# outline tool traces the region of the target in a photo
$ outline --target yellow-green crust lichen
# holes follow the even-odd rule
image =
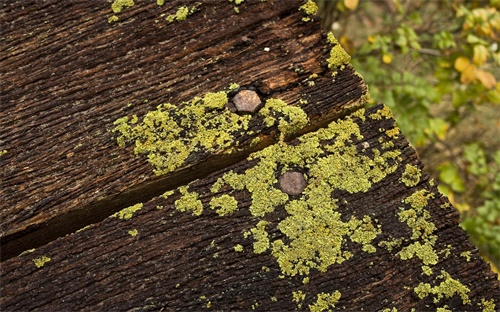
[[[210,207],[213,209],[217,209],[216,211],[220,216],[224,216],[232,213],[236,211],[238,207],[238,203],[236,199],[229,195],[225,194],[219,197],[213,197],[210,202]]]
[[[176,209],[182,212],[192,211],[193,215],[200,216],[203,210],[203,206],[202,202],[198,198],[198,194],[194,192],[188,192],[188,186],[183,186],[178,189],[182,195],[179,199],[174,202]]]
[[[496,308],[496,304],[495,304],[493,299],[489,300],[484,300],[486,299],[482,298],[480,303],[477,304],[482,307],[483,311],[484,312],[493,312],[498,311],[494,308]]]
[[[440,284],[436,286],[432,286],[427,283],[419,283],[419,285],[414,288],[414,292],[417,294],[420,299],[422,299],[430,295],[434,295],[434,303],[438,303],[443,297],[450,298],[455,295],[459,295],[464,305],[472,303],[471,302],[468,295],[471,290],[459,281],[452,278],[446,271],[442,270],[441,275],[437,278],[443,280]]]
[[[408,164],[405,166],[405,170],[402,175],[401,180],[406,186],[411,187],[416,186],[420,181],[421,176],[421,172],[419,168],[413,165]]]
[[[137,236],[138,234],[138,230],[136,229],[131,229],[133,230],[129,230],[128,233],[130,235],[133,237]]]
[[[335,291],[335,292],[331,294],[325,293],[320,293],[317,295],[317,299],[315,303],[313,305],[309,305],[309,308],[311,312],[320,312],[334,308],[336,303],[338,302],[341,297],[341,293],[339,291]]]
[[[190,155],[196,152],[205,151],[212,153],[237,149],[236,135],[248,130],[248,125],[252,115],[240,115],[231,112],[224,107],[228,102],[227,92],[222,91],[208,93],[202,98],[197,97],[178,108],[171,104],[160,104],[156,110],[150,111],[142,118],[138,118],[136,115],[119,118],[114,123],[114,131],[117,135],[117,142],[120,147],[130,143],[135,143],[134,154],[139,155],[146,155],[156,175],[169,173],[182,166]],[[305,126],[308,121],[307,115],[301,108],[289,106],[280,99],[268,99],[259,113],[264,119],[266,125],[271,126],[278,122],[278,129],[281,133],[280,137],[289,135]]]
[[[167,16],[166,19],[167,22],[182,21],[183,21],[190,15],[197,11],[197,10],[201,3],[196,3],[196,4],[190,7],[190,8],[186,6],[182,6],[178,7],[175,13]]]
[[[345,65],[349,63],[351,59],[350,55],[342,48],[340,44],[331,32],[327,36],[328,42],[333,46],[330,51],[330,55],[327,60],[328,64],[328,68],[332,70],[334,77],[336,74],[337,70],[342,70],[345,66]]]
[[[296,303],[299,309],[302,308],[302,301],[304,301],[306,297],[306,294],[305,294],[300,290],[296,291],[293,291],[292,294],[292,301]]]
[[[118,217],[119,219],[128,220],[132,217],[135,212],[141,209],[142,209],[143,205],[142,203],[139,203],[132,206],[126,208],[110,216],[113,217]]]
[[[37,258],[33,259],[33,261],[36,267],[39,268],[43,267],[47,262],[51,261],[51,258],[50,258],[46,256],[44,256]]]
[[[112,10],[114,13],[118,13],[122,11],[123,8],[130,7],[134,6],[134,1],[132,0],[114,0],[114,1],[111,6]]]
[[[307,0],[307,2],[298,8],[302,11],[308,16],[302,18],[302,21],[307,22],[312,20],[311,16],[315,16],[316,15],[318,11],[318,7],[316,3],[315,2],[311,0]]]

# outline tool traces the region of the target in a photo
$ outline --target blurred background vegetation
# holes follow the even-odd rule
[[[369,87],[373,103],[382,102],[391,107],[402,131],[419,153],[428,171],[439,183],[439,188],[461,213],[461,225],[469,234],[482,255],[497,273],[500,266],[500,52],[499,46],[500,28],[500,0],[467,1],[461,0],[316,0],[324,29],[332,32],[351,56],[354,67],[364,78]]]

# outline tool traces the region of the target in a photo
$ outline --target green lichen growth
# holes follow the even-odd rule
[[[230,195],[224,194],[223,196],[217,197],[212,198],[210,202],[210,207],[213,209],[217,209],[216,212],[221,216],[229,215],[230,214],[234,212],[238,209],[238,203],[236,199]]]
[[[416,294],[417,294],[420,299],[422,299],[430,295],[434,296],[433,303],[438,303],[443,297],[447,298],[451,298],[455,295],[459,295],[464,305],[472,303],[471,302],[468,295],[471,290],[459,281],[452,278],[446,271],[442,270],[441,275],[437,278],[443,280],[440,284],[436,286],[432,286],[427,283],[421,283],[413,289]]]
[[[128,233],[129,234],[133,237],[137,236],[138,234],[138,230],[136,229],[131,229],[133,230],[129,230]]]
[[[397,139],[400,133],[401,133],[399,128],[397,127],[394,128],[386,131],[385,130],[386,135],[390,138],[392,138]]]
[[[387,308],[381,311],[384,312],[396,312],[398,311],[397,308],[393,307],[391,310],[391,308]]]
[[[7,150],[3,149],[5,150],[1,150],[0,153],[0,157],[7,153]]]
[[[384,106],[376,112],[370,115],[369,117],[374,120],[389,119],[393,119],[394,117],[389,107],[388,106]],[[396,129],[398,128],[393,128]]]
[[[183,186],[178,189],[182,195],[178,200],[176,200],[174,204],[177,210],[182,211],[180,212],[192,211],[193,215],[200,216],[203,210],[203,206],[202,202],[198,198],[198,193],[188,191],[188,186]]]
[[[234,246],[234,250],[237,252],[242,252],[243,250],[243,246],[239,244],[238,244]]]
[[[134,213],[139,210],[142,209],[143,205],[142,203],[139,203],[132,206],[126,208],[110,216],[113,217],[118,217],[118,218],[123,220],[127,220],[131,219]]]
[[[135,116],[127,116],[117,119],[114,123],[118,146],[135,143],[134,154],[139,155],[146,155],[156,174],[161,175],[171,172],[182,166],[190,155],[196,152],[208,152],[213,153],[236,149],[235,143],[236,135],[247,130],[251,115],[239,115],[231,112],[224,107],[228,101],[227,92],[220,92],[208,93],[202,98],[197,97],[178,108],[171,104],[160,104],[156,110],[150,111],[142,118]],[[307,116],[301,108],[289,106],[280,99],[268,99],[259,113],[263,117],[266,124],[270,127],[277,122],[281,137],[287,136],[303,128],[308,122]]]
[[[118,118],[114,123],[114,132],[118,134],[117,141],[119,146],[134,142],[135,146],[134,151],[136,155],[146,155],[156,174],[159,175],[171,172],[182,166],[190,154],[203,150],[214,152],[228,148],[234,145],[234,135],[240,131],[247,130],[251,115],[239,116],[224,108],[228,100],[226,92],[217,92],[215,93],[208,93],[202,98],[196,98],[178,108],[170,104],[159,105],[156,110],[150,111],[140,120],[135,116]]]
[[[469,251],[465,251],[459,254],[461,255],[461,256],[466,258],[466,261],[469,262],[470,262],[471,258],[471,252]]]
[[[436,310],[436,312],[452,312],[452,310],[449,310],[447,305],[443,306],[445,307],[438,307]]]
[[[157,0],[157,5],[159,6],[163,6],[164,4],[164,0]]]
[[[299,290],[300,291],[292,292],[292,301],[296,303],[299,309],[302,308],[302,301],[304,301],[306,296],[303,292]]]
[[[436,264],[438,260],[438,256],[434,248],[437,237],[434,233],[437,230],[435,226],[431,221],[430,212],[424,209],[428,203],[428,199],[433,197],[433,193],[429,193],[425,190],[420,190],[415,192],[404,200],[404,204],[408,204],[413,208],[400,211],[398,214],[400,222],[406,222],[412,231],[411,241],[415,241],[407,246],[402,248],[398,254],[402,260],[411,259],[416,256],[422,260],[425,265]]]
[[[279,99],[268,99],[263,108],[259,112],[260,115],[264,116],[264,121],[268,127],[273,126],[278,120],[278,129],[281,133],[285,137],[296,132],[304,127],[308,123],[308,119],[307,115],[301,108],[287,105],[285,102]]]
[[[481,307],[482,307],[483,312],[495,312],[496,310],[496,304],[495,304],[493,299],[489,300],[484,300],[486,299],[482,298],[480,303],[477,304]]]
[[[200,3],[197,3],[191,7],[183,6],[178,7],[176,13],[168,15],[166,18],[166,22],[182,21],[186,20],[187,17],[197,11],[198,7],[199,7]]]
[[[112,23],[117,21],[120,19],[115,15],[113,15],[108,18],[108,23]]]
[[[134,1],[132,0],[115,0],[112,4],[111,6],[112,10],[114,13],[118,13],[122,11],[123,8],[130,7],[134,6]]]
[[[39,268],[43,267],[47,262],[51,261],[51,258],[44,256],[41,257],[33,259],[33,261],[36,267]]]
[[[332,70],[334,77],[336,74],[337,70],[342,70],[345,66],[345,65],[349,63],[351,59],[350,55],[342,48],[340,44],[331,32],[327,36],[328,42],[333,46],[330,51],[330,56],[327,60],[328,64],[328,68]]]
[[[407,164],[401,178],[401,180],[406,186],[411,187],[416,186],[420,181],[421,176],[421,172],[419,168],[413,165]]]
[[[302,11],[307,15],[309,16],[302,18],[302,21],[307,22],[313,20],[310,16],[314,16],[316,15],[318,11],[318,7],[316,3],[315,2],[311,0],[307,0],[307,2],[303,5],[298,8]]]
[[[344,249],[344,243],[347,237],[353,242],[361,245],[363,250],[368,253],[375,252],[376,248],[371,243],[381,232],[368,215],[360,219],[353,217],[346,221],[342,220],[340,213],[336,212],[337,200],[331,197],[332,192],[337,189],[352,193],[368,191],[372,185],[397,169],[397,164],[401,159],[399,150],[382,152],[372,148],[372,157],[358,154],[353,139],[362,140],[359,126],[349,117],[344,120],[333,122],[327,127],[299,138],[299,144],[292,145],[281,142],[268,147],[250,156],[250,161],[257,160],[256,164],[242,173],[228,172],[216,181],[210,190],[214,193],[218,192],[222,186],[227,185],[238,191],[247,190],[251,195],[252,201],[249,208],[253,216],[261,219],[281,205],[289,215],[278,224],[277,229],[286,236],[286,240],[277,239],[270,244],[268,236],[261,235],[266,239],[254,238],[261,247],[255,249],[262,253],[270,247],[272,255],[276,257],[283,274],[290,276],[297,275],[307,275],[312,268],[325,272],[329,266],[340,263],[352,257],[352,253]],[[304,189],[301,198],[292,200],[277,187],[277,177],[288,169],[300,167],[308,170],[308,186]],[[253,231],[264,235],[265,228],[261,222]]]
[[[255,253],[258,254],[265,252],[269,247],[270,244],[269,241],[268,233],[266,232],[265,228],[269,223],[269,222],[261,220],[262,221],[259,221],[255,227],[250,230],[250,231],[253,236],[254,240],[254,245],[253,243]]]
[[[315,303],[313,305],[309,305],[309,308],[311,312],[321,312],[330,309],[334,308],[336,303],[338,302],[341,297],[341,293],[339,291],[335,291],[335,292],[331,294],[325,293],[320,293],[317,295],[317,299]]]

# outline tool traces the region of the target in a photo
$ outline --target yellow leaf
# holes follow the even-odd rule
[[[370,35],[370,37],[369,35],[367,39],[370,43],[374,43],[375,42],[375,38],[374,37]]]
[[[484,64],[486,62],[488,55],[488,51],[486,47],[482,45],[475,45],[473,51],[473,61],[476,65],[480,66]]]
[[[352,11],[355,10],[358,5],[359,1],[360,0],[344,0],[344,4],[346,7],[348,9]]]
[[[487,89],[491,89],[495,87],[496,85],[496,80],[494,76],[490,73],[486,71],[482,70],[477,70],[475,73],[476,77]]]
[[[382,58],[383,63],[388,64],[392,62],[392,55],[390,54],[384,54]]]
[[[476,79],[476,73],[477,69],[475,65],[469,63],[461,73],[461,75],[460,79],[463,84],[468,84],[472,82]]]
[[[456,59],[455,64],[454,66],[457,71],[462,72],[469,66],[470,62],[466,57],[461,56]]]

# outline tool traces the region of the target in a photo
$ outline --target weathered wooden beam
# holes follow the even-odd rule
[[[332,49],[339,48],[337,44],[327,43],[317,21],[301,21],[308,16],[300,7],[303,1],[247,1],[240,5],[224,1],[206,3],[190,1],[169,1],[160,6],[153,2],[138,2],[132,7],[124,6],[117,22],[108,22],[114,16],[109,2],[72,1],[63,5],[60,1],[12,1],[2,4],[0,17],[2,25],[0,66],[1,70],[0,150],[7,151],[0,156],[0,194],[1,200],[0,221],[1,256],[3,260],[99,221],[134,202],[141,202],[242,159],[250,153],[274,142],[279,136],[278,122],[268,126],[263,115],[255,114],[248,122],[248,129],[234,130],[224,146],[193,148],[186,159],[179,161],[174,170],[158,176],[153,173],[146,154],[135,156],[133,142],[121,148],[116,142],[115,121],[125,116],[143,116],[163,103],[172,103],[174,119],[180,124],[186,103],[209,93],[227,90],[231,85],[238,84],[243,88],[255,88],[264,103],[267,99],[280,99],[306,113],[309,121],[288,134],[290,138],[315,129],[363,104],[366,88],[359,76],[341,59],[328,62]],[[185,141],[186,133],[196,131],[191,124],[182,128],[179,137]],[[211,110],[211,116],[227,114],[227,108],[219,107]],[[176,16],[184,7],[190,15],[184,21]],[[255,138],[260,138],[259,144],[251,145]],[[333,81],[332,70],[338,72]]]
[[[499,302],[500,284],[458,225],[459,214],[438,191],[433,181],[424,173],[417,155],[399,131],[386,107],[378,106],[365,111],[361,110],[324,128],[287,143],[275,144],[251,155],[248,159],[137,206],[130,207],[96,224],[2,263],[2,309],[15,311],[109,310],[131,311],[210,310],[226,311],[245,310],[288,311],[292,310],[403,311],[435,311],[440,308],[455,311],[494,311]],[[280,176],[289,171],[299,172],[306,183],[299,195],[288,195],[289,189],[280,183]]]

